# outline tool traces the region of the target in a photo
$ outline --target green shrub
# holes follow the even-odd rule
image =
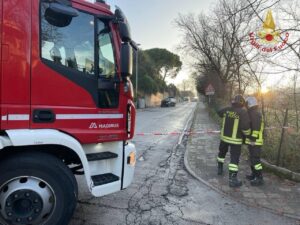
[[[146,75],[139,77],[139,90],[143,90],[146,94],[153,94],[158,92],[159,90],[159,88],[157,84],[153,78],[147,75]]]

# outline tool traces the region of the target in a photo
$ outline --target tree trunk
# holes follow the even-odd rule
[[[297,96],[296,90],[297,86],[297,76],[295,73],[294,78],[294,94],[293,92],[294,98],[295,109],[296,117],[296,127],[298,133],[299,131],[299,116],[298,111]]]
[[[282,153],[282,146],[284,141],[285,127],[287,126],[288,116],[288,107],[285,112],[284,122],[283,125],[281,133],[280,143],[279,145],[276,164],[278,166],[280,166],[280,160]]]

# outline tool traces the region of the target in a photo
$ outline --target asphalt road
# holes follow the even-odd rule
[[[136,145],[138,153],[138,159],[136,167],[135,179],[132,185],[126,190],[100,198],[94,198],[89,193],[84,182],[80,181],[79,186],[80,195],[78,205],[74,216],[71,225],[134,225],[138,224],[145,225],[161,225],[170,224],[174,225],[195,224],[211,224],[216,225],[220,224],[241,225],[260,225],[264,224],[281,225],[298,224],[294,221],[260,209],[250,208],[218,193],[212,190],[189,175],[184,166],[184,157],[186,136],[179,145],[179,136],[173,136],[137,136],[133,141]],[[139,111],[137,117],[137,132],[153,132],[176,131],[184,129],[196,104],[194,103],[184,103],[171,108],[156,108]]]

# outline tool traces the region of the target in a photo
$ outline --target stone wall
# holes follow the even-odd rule
[[[150,95],[145,95],[145,97],[144,97],[138,101],[141,102],[140,106],[141,106],[145,105],[146,109],[148,107],[155,107],[160,106],[161,102],[161,100],[167,97],[168,97],[168,93],[158,93]],[[145,104],[143,104],[143,102],[144,100]]]

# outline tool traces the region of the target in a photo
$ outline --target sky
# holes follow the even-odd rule
[[[176,47],[182,39],[181,34],[175,25],[174,21],[178,16],[180,14],[184,14],[193,13],[198,14],[202,12],[207,12],[212,6],[215,0],[154,0],[150,1],[144,0],[107,0],[107,3],[112,6],[113,10],[115,5],[119,6],[125,14],[130,24],[133,38],[137,43],[141,44],[140,48],[144,50],[152,48],[165,48],[177,54]],[[182,82],[182,80],[187,79],[190,73],[188,66],[185,61],[183,61],[184,65],[182,70],[177,77],[172,83],[178,84]]]

